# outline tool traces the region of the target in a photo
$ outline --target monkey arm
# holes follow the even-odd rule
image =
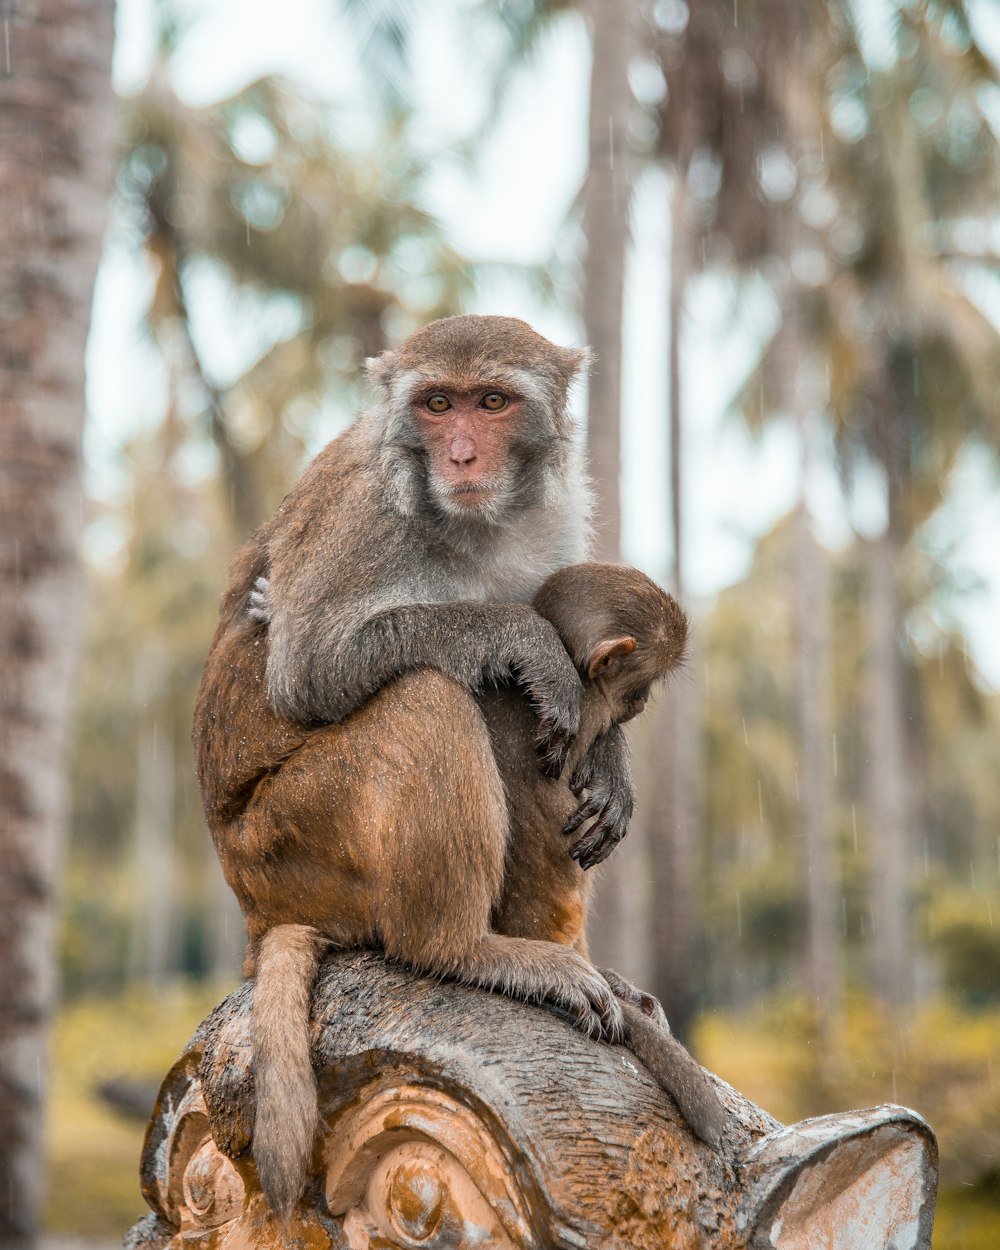
[[[571,790],[579,797],[585,789],[588,796],[564,827],[563,833],[572,834],[588,819],[596,817],[595,823],[572,847],[569,854],[586,870],[606,859],[626,834],[634,808],[635,796],[631,773],[628,745],[622,725],[614,725],[596,739],[574,773],[570,783]]]
[[[404,672],[423,667],[440,670],[474,693],[511,678],[525,688],[539,721],[536,743],[546,771],[558,776],[580,724],[581,685],[578,673],[554,627],[526,604],[453,602],[449,603],[410,603],[383,608],[341,629],[295,631],[297,622],[277,612],[272,616],[268,670],[269,696],[278,712],[300,722],[341,722],[385,685]]]

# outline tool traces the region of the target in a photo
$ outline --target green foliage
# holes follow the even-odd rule
[[[959,890],[954,887],[937,891],[928,896],[926,925],[928,940],[942,960],[946,987],[956,1000],[975,1006],[1000,1006],[1000,888],[984,891]]]

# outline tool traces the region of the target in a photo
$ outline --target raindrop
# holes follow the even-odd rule
[[[615,167],[614,127],[614,122],[613,118],[609,113],[608,120],[608,139],[609,161],[609,169],[613,171]]]
[[[898,1102],[896,1074],[895,1068],[893,1068],[891,1073],[892,1085],[892,1094],[893,1102]]]
[[[794,770],[794,777],[795,787],[796,803],[801,802],[799,779],[799,772],[797,766]]]
[[[736,898],[737,924],[737,937],[741,940],[743,935],[742,920],[742,906],[741,893],[737,891]]]
[[[851,807],[852,821],[853,843],[854,853],[858,854],[858,834],[857,817],[856,804],[852,804]]]
[[[833,764],[833,774],[835,778],[839,776],[838,743],[837,735],[833,733],[832,738]]]
[[[993,928],[994,924],[992,908],[991,902],[988,898],[987,900],[988,922],[990,927]]]
[[[764,819],[762,793],[762,787],[760,779],[758,779],[757,784],[759,819],[762,826],[764,823]]]
[[[925,837],[923,841],[923,868],[925,880],[929,877],[929,846],[928,839]]]
[[[11,75],[10,32],[10,18],[4,17],[4,24],[5,71],[7,75]]]
[[[974,862],[970,862],[969,866],[970,876],[970,885],[973,890],[977,890],[976,874]]]
[[[745,745],[748,746],[748,740],[747,727],[745,717],[742,717],[742,724],[744,740]],[[1000,850],[1000,839],[998,839],[998,850]]]
[[[846,895],[842,891],[841,898],[842,936],[846,939],[848,935],[848,919]]]

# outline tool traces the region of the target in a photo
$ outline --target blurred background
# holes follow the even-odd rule
[[[577,407],[597,489],[596,553],[640,565],[681,597],[695,622],[691,659],[632,734],[640,805],[628,840],[602,873],[591,938],[596,955],[654,991],[699,1058],[783,1120],[887,1100],[909,1104],[932,1121],[943,1151],[936,1250],[996,1250],[1000,1228],[1000,12],[993,0],[292,0],[118,0],[115,23],[83,24],[96,0],[62,0],[64,48],[88,39],[76,72],[106,79],[113,50],[114,136],[99,194],[111,197],[88,342],[82,472],[85,607],[61,609],[60,629],[82,639],[65,815],[33,831],[1,785],[2,846],[46,839],[33,879],[58,920],[57,941],[41,934],[0,1018],[4,1078],[0,1128],[44,1103],[45,1141],[4,1131],[0,1192],[31,1194],[44,1151],[44,1229],[110,1246],[143,1210],[135,1174],[144,1120],[154,1089],[199,1019],[238,980],[243,931],[202,820],[189,747],[192,705],[230,553],[272,511],[310,456],[358,411],[360,363],[432,318],[465,310],[522,316],[558,343],[591,343],[597,364]],[[0,8],[8,101],[32,34],[16,3]],[[21,926],[28,889],[8,874],[9,926]],[[59,983],[53,1040],[44,1043],[53,960]],[[18,1034],[18,1002],[36,1004],[30,1031]],[[8,743],[26,731],[4,702]]]

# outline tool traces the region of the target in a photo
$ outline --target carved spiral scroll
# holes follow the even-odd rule
[[[327,1139],[325,1195],[330,1214],[341,1217],[352,1250],[366,1250],[388,1244],[412,1250],[489,1246],[504,1250],[536,1245],[527,1206],[509,1161],[484,1122],[469,1108],[435,1088],[387,1085],[344,1113]]]

